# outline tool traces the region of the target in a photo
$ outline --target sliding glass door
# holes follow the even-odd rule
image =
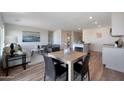
[[[0,61],[1,63],[2,53],[4,46],[4,26],[2,24],[0,27]]]

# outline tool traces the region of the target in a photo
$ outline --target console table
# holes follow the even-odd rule
[[[22,65],[25,71],[26,67],[26,54],[22,54],[20,55],[16,54],[13,56],[7,54],[5,57],[6,63],[6,76],[8,76],[8,69],[9,71],[8,62],[10,61],[19,60],[17,59],[22,59]]]

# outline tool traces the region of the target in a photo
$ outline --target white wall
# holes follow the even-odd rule
[[[9,24],[5,24],[5,43],[6,41],[6,37],[17,37],[18,40],[17,40],[19,44],[21,44],[23,46],[29,51],[33,48],[36,48],[38,44],[39,45],[48,44],[48,31],[46,30],[36,28],[24,26],[15,25]],[[40,42],[22,42],[22,31],[31,31],[35,32],[33,31],[40,32]]]
[[[60,44],[61,46],[61,37],[62,33],[61,30],[55,30],[53,33],[53,44]]]
[[[110,27],[103,27],[99,28],[95,28],[87,29],[83,29],[83,39],[85,42],[86,43],[91,43],[90,49],[93,51],[102,51],[102,48],[103,44],[114,44],[115,41],[119,39],[119,37],[112,37],[109,35]],[[101,37],[97,37],[96,33],[101,33]]]

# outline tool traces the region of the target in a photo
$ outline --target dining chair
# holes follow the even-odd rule
[[[45,67],[45,71],[44,80],[47,81],[45,80],[56,81],[62,74],[66,73],[66,81],[68,77],[67,76],[67,67],[65,67],[59,64],[55,64],[54,61],[54,59],[50,57],[49,57],[46,55],[44,55]]]
[[[75,47],[75,49],[74,50],[79,52],[83,52],[83,48],[81,47]]]
[[[90,81],[90,76],[89,69],[89,65],[90,53],[88,53],[84,60],[83,62],[82,60],[83,64],[75,63],[74,66],[74,71],[75,71],[79,74],[81,74],[81,80],[84,80],[86,75],[88,76],[88,81]]]
[[[74,51],[80,52],[83,52],[83,48],[81,47],[76,47],[75,46]],[[80,64],[82,64],[82,59],[78,59],[80,60],[76,61]]]

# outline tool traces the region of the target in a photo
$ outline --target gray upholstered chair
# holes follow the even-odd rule
[[[80,74],[81,74],[81,80],[84,80],[85,75],[88,74],[87,77],[88,75],[88,80],[90,80],[89,68],[89,64],[90,54],[89,52],[82,63],[84,64],[80,64],[76,63],[74,65],[74,71],[75,71]]]
[[[56,81],[58,77],[59,77],[66,72],[67,72],[67,68],[63,66],[62,66],[59,64],[55,64],[53,59],[47,56],[48,55],[42,55],[44,56],[45,66],[45,71],[44,80]],[[67,80],[67,76],[66,74],[66,78]]]
[[[75,51],[82,52],[83,52],[83,48],[81,47],[75,47]]]
[[[79,52],[83,52],[83,48],[81,47],[75,47],[75,51]],[[82,59],[80,59],[78,60],[79,64],[82,64]]]

